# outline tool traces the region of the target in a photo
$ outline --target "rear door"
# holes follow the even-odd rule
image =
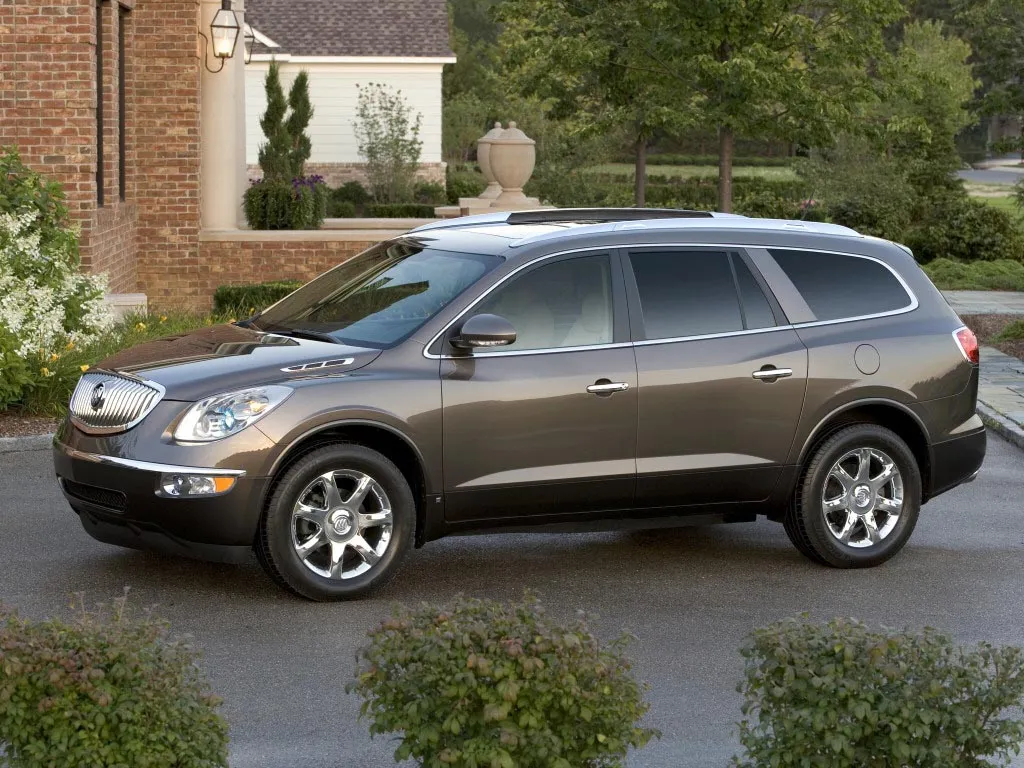
[[[781,475],[799,421],[806,385],[808,352],[744,253],[736,248],[658,246],[625,250],[624,264],[638,368],[637,507],[650,508],[763,501],[767,499]]]

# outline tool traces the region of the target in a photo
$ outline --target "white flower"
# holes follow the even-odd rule
[[[44,248],[36,212],[30,211],[18,214],[0,213],[0,324],[17,339],[15,353],[22,357],[49,353],[73,341],[79,345],[89,343],[113,325],[114,317],[102,300],[107,285],[105,277],[81,274],[74,252],[58,247]],[[68,315],[71,307],[80,307],[73,315]]]

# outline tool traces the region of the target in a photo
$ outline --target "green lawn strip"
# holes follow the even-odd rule
[[[939,290],[985,290],[1024,291],[1024,263],[1010,260],[959,262],[948,259],[938,259],[922,267]]]

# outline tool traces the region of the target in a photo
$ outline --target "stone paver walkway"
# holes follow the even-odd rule
[[[960,290],[958,291],[943,291],[944,295],[954,310],[959,314],[1024,314],[1024,292],[984,291],[972,291]]]

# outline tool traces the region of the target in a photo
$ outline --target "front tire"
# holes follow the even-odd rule
[[[815,562],[838,568],[872,567],[887,561],[901,550],[911,535],[918,519],[921,502],[921,477],[916,458],[905,442],[893,431],[875,424],[858,424],[841,429],[822,442],[813,453],[805,469],[784,523],[786,533],[799,551]]]
[[[361,445],[344,443],[326,446],[310,452],[290,467],[275,487],[260,524],[255,545],[256,555],[267,573],[281,586],[307,599],[319,601],[341,600],[361,597],[392,579],[413,541],[416,512],[415,503],[408,481],[391,461],[378,452]]]

